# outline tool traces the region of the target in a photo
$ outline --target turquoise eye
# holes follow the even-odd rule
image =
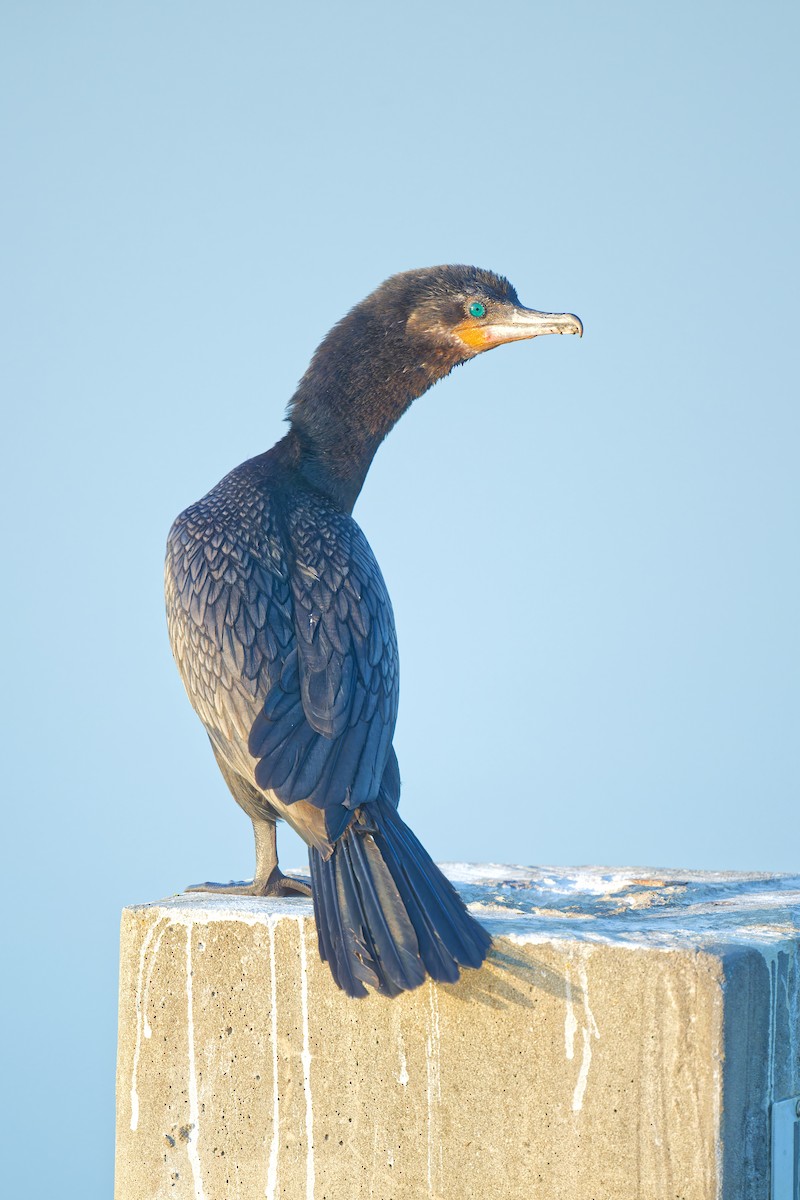
[[[474,301],[469,306],[469,314],[476,318],[480,318],[484,316],[486,312],[486,309],[484,304],[478,301]]]

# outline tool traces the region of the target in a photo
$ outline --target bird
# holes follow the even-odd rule
[[[492,941],[399,814],[400,774],[393,738],[398,709],[398,647],[391,602],[375,556],[352,513],[377,448],[410,405],[453,368],[500,344],[547,334],[583,334],[582,322],[572,313],[548,313],[523,307],[510,281],[494,272],[463,264],[404,271],[389,278],[334,325],[320,344],[287,407],[288,432],[270,449],[241,464],[177,517],[168,536],[165,573],[166,608],[171,647],[188,696],[210,739],[214,756],[229,790],[253,823],[257,864],[252,882],[194,885],[193,890],[271,897],[312,895],[319,950],[340,990],[359,999],[373,991],[391,998],[431,980],[455,983],[462,969],[482,966]],[[279,870],[275,824],[282,818],[308,845],[310,885]]]

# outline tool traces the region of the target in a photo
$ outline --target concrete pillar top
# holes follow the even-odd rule
[[[442,869],[458,889],[473,914],[496,937],[507,937],[521,945],[564,940],[652,948],[717,947],[721,944],[764,946],[796,941],[800,933],[800,874],[685,871],[647,867],[534,867],[499,864],[442,863]],[[250,922],[313,916],[312,902],[301,899],[279,900],[194,893],[184,893],[154,903],[130,906],[131,912],[157,908],[177,921],[238,920]]]

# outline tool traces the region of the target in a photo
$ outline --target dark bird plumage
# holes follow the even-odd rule
[[[366,995],[365,984],[390,997],[420,984],[426,976],[453,982],[462,966],[478,967],[491,941],[397,813],[401,777],[392,744],[398,704],[398,653],[392,608],[379,567],[351,512],[379,443],[411,403],[454,366],[501,342],[553,332],[582,332],[577,317],[524,310],[506,279],[472,267],[446,266],[393,276],[335,326],[320,345],[289,406],[290,431],[271,450],[240,465],[176,520],[169,534],[166,568],[167,614],[172,647],[187,692],[208,733],[218,764],[235,799],[252,818],[256,840],[256,875],[251,885],[200,885],[202,889],[280,896],[309,890],[278,870],[274,822],[283,818],[307,841],[320,952],[339,986],[352,996]]]

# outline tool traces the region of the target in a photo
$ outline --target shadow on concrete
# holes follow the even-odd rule
[[[546,965],[533,954],[513,954],[494,946],[482,968],[465,971],[458,983],[438,985],[454,999],[467,1003],[479,1003],[495,1009],[503,1009],[513,1006],[536,1008],[536,991],[542,991],[562,999],[566,998],[566,979]],[[572,999],[579,1002],[583,999],[580,989],[574,982],[572,988]]]

